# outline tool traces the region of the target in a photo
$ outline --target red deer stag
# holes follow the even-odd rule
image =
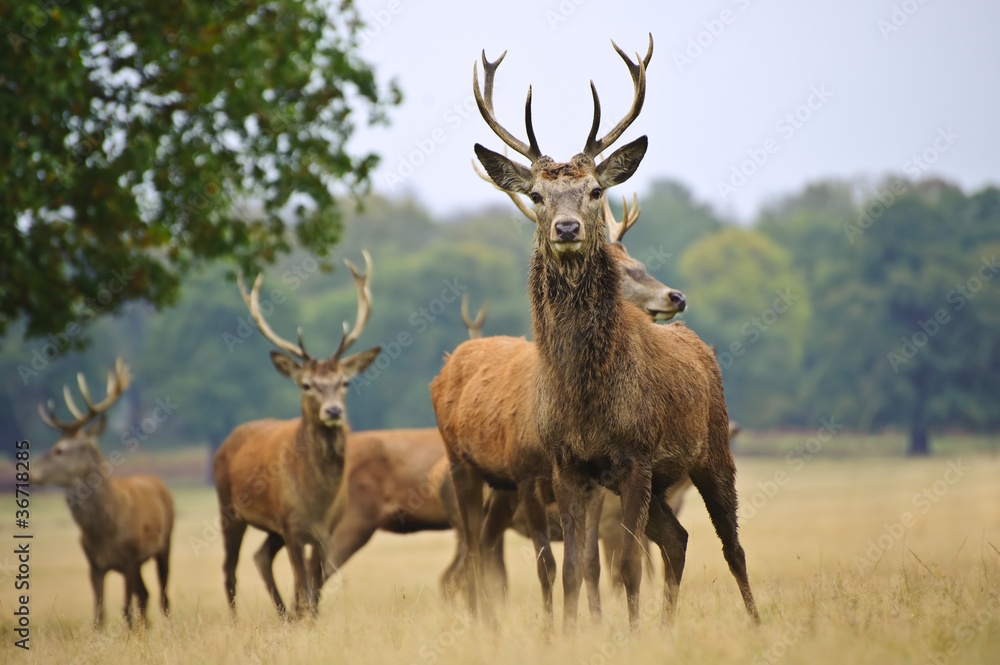
[[[534,345],[521,338],[491,337],[471,340],[457,347],[431,386],[432,400],[448,454],[451,477],[445,477],[440,492],[446,511],[454,500],[459,518],[460,541],[455,561],[445,574],[444,585],[453,577],[458,562],[465,560],[466,592],[471,612],[477,609],[477,588],[485,570],[492,589],[504,585],[502,536],[519,506],[529,524],[528,530],[535,546],[544,607],[551,616],[551,586],[555,573],[555,562],[549,547],[547,520],[544,507],[551,496],[551,466],[538,439],[533,422],[533,387],[538,358]],[[643,310],[651,321],[672,317],[687,306],[682,293],[664,286],[647,273],[644,266],[630,256],[620,242],[624,234],[638,218],[638,205],[626,206],[622,223],[616,222],[606,201],[603,212],[613,243],[619,275],[630,301]],[[600,568],[595,528],[601,508],[595,505],[594,531],[588,551],[588,596],[594,616],[600,615],[598,584]],[[534,214],[512,193],[511,197],[526,216],[534,220]],[[483,516],[483,481],[492,487]]]
[[[94,622],[98,628],[103,626],[104,579],[110,569],[124,575],[126,597],[123,612],[128,628],[132,628],[132,597],[136,596],[140,623],[145,624],[148,593],[141,576],[141,565],[150,558],[155,558],[160,586],[161,611],[168,616],[169,603],[166,591],[174,510],[172,497],[162,481],[155,476],[141,475],[118,478],[109,476],[111,464],[103,459],[96,441],[106,426],[105,412],[128,388],[131,378],[128,367],[118,358],[113,372],[109,371],[106,398],[98,404],[93,404],[83,374],[78,374],[78,384],[86,406],[86,412],[82,412],[73,400],[68,386],[64,386],[64,399],[75,420],[63,423],[54,416],[54,406],[50,401],[47,409],[39,404],[39,413],[45,424],[61,432],[61,438],[36,465],[30,476],[35,483],[63,487],[72,516],[82,532],[81,543],[90,567],[90,575],[95,597]]]
[[[478,144],[474,150],[492,180],[506,191],[528,195],[533,200],[537,226],[528,284],[539,361],[532,396],[535,428],[553,468],[553,483],[564,526],[564,630],[571,631],[575,625],[584,566],[589,565],[588,517],[603,498],[602,485],[621,495],[622,527],[630,536],[646,533],[660,549],[665,565],[663,619],[668,622],[674,614],[688,536],[665,501],[668,488],[688,474],[702,496],[749,614],[759,621],[737,532],[735,466],[728,445],[728,420],[719,367],[710,348],[683,325],[656,326],[624,301],[618,269],[602,232],[601,205],[607,189],[628,179],[635,172],[648,146],[645,135],[619,149],[597,166],[595,158],[611,146],[638,116],[644,101],[646,69],[652,54],[652,37],[647,55],[635,64],[613,43],[629,70],[635,88],[631,110],[600,140],[600,103],[593,83],[594,118],[584,151],[563,164],[541,154],[532,128],[529,90],[525,116],[529,144],[516,138],[496,121],[492,101],[493,76],[503,57],[490,64],[483,53],[485,92],[480,94],[477,70],[473,69],[476,102],[487,124],[505,143],[530,161],[530,169]],[[621,561],[631,627],[637,629],[642,568],[638,536],[626,539]]]
[[[297,345],[276,335],[260,311],[259,292],[264,275],[258,275],[248,296],[240,274],[239,289],[262,335],[285,353],[271,350],[270,358],[278,372],[294,381],[301,391],[302,417],[286,420],[257,420],[237,426],[222,444],[214,457],[213,471],[221,511],[225,551],[225,586],[231,611],[235,617],[236,581],[235,573],[243,537],[249,524],[269,534],[253,558],[278,612],[285,616],[285,607],[273,579],[272,562],[280,547],[287,546],[294,577],[295,593],[294,614],[299,617],[305,609],[316,613],[324,550],[330,532],[328,514],[340,485],[345,465],[345,445],[349,429],[344,406],[348,380],[366,369],[381,351],[378,347],[341,357],[362,333],[370,313],[371,297],[368,282],[371,276],[371,258],[365,251],[366,273],[362,276],[351,262],[344,260],[351,272],[358,292],[357,321],[351,331],[345,321],[342,340],[332,357],[317,360],[306,352],[300,327]],[[307,571],[305,548],[308,544],[313,550]]]
[[[452,529],[452,523],[435,489],[441,484],[434,465],[444,458],[444,446],[437,428],[357,432],[349,435],[342,483],[334,500],[330,515],[331,534],[321,584],[344,565],[379,530],[402,534],[428,530]],[[480,329],[488,308],[484,305],[474,321],[468,318],[467,296],[463,294],[462,315],[470,329],[470,336]]]

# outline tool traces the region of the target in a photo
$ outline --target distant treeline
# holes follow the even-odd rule
[[[867,188],[840,181],[819,182],[765,208],[750,227],[735,226],[695,199],[683,185],[665,181],[640,194],[641,218],[625,239],[628,249],[661,281],[686,293],[690,309],[679,318],[718,350],[731,417],[750,428],[817,427],[824,421],[873,432],[889,426],[910,430],[912,452],[926,452],[929,433],[947,426],[994,432],[1000,423],[1000,191],[993,186],[971,194],[945,181],[889,178]],[[468,292],[474,312],[485,299],[491,304],[485,334],[530,335],[530,314],[525,286],[534,226],[498,194],[497,206],[459,220],[440,222],[414,202],[370,198],[362,210],[346,215],[343,242],[322,256],[296,251],[265,272],[261,306],[278,333],[292,340],[299,325],[312,355],[333,353],[344,321],[354,322],[355,288],[340,259],[347,257],[362,265],[361,248],[373,255],[373,313],[357,348],[382,344],[384,352],[373,368],[353,382],[348,414],[354,429],[431,426],[434,422],[427,385],[441,367],[443,355],[467,337],[459,312],[461,295]],[[5,435],[55,441],[37,417],[36,404],[52,398],[62,410],[61,386],[83,370],[94,393],[103,394],[103,377],[120,353],[135,371],[134,384],[113,414],[104,445],[132,450],[219,442],[240,422],[263,417],[293,417],[299,413],[299,391],[271,367],[268,343],[255,331],[227,266],[217,266],[186,278],[180,302],[171,309],[131,306],[123,316],[79,322],[94,343],[83,353],[65,351],[71,331],[22,341],[23,326],[13,326],[0,351],[4,398],[0,403],[0,429]]]

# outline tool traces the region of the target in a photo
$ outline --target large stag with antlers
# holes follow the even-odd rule
[[[148,593],[141,576],[141,565],[149,559],[155,557],[160,586],[161,610],[165,616],[170,611],[166,590],[174,509],[172,497],[162,481],[154,476],[142,475],[118,478],[110,476],[112,465],[102,457],[97,441],[106,424],[105,413],[128,388],[131,378],[128,367],[118,358],[113,372],[109,370],[106,398],[97,404],[93,403],[83,373],[78,374],[78,383],[87,411],[81,411],[73,399],[68,386],[64,386],[65,403],[75,420],[65,422],[56,418],[52,401],[46,408],[39,404],[39,413],[43,422],[61,433],[60,439],[34,467],[30,476],[36,484],[63,487],[72,516],[82,532],[81,543],[90,567],[90,575],[94,593],[94,623],[99,628],[103,626],[104,579],[108,571],[120,572],[124,575],[126,597],[123,611],[128,627],[132,628],[132,597],[136,597],[140,623],[145,624]]]
[[[248,296],[240,274],[239,289],[261,333],[283,352],[271,351],[271,360],[279,373],[291,379],[301,389],[302,417],[287,420],[257,420],[238,426],[222,444],[215,455],[213,469],[222,518],[225,553],[225,586],[230,607],[235,616],[236,580],[235,573],[243,537],[249,524],[269,534],[253,558],[279,614],[284,615],[286,610],[273,578],[272,565],[276,553],[286,545],[293,571],[295,590],[294,614],[299,617],[306,609],[315,614],[330,529],[328,515],[341,481],[345,463],[345,449],[349,427],[346,419],[345,398],[349,379],[367,369],[380,351],[380,346],[346,356],[342,355],[358,339],[369,317],[371,298],[368,282],[371,276],[371,258],[365,251],[366,273],[362,275],[350,261],[345,261],[352,274],[358,293],[357,320],[352,330],[345,321],[343,337],[336,351],[326,359],[314,359],[305,349],[300,327],[296,345],[275,334],[260,311],[259,292],[264,275],[258,275]],[[307,569],[305,546],[313,548]]]
[[[594,106],[593,122],[583,151],[564,164],[541,153],[531,124],[531,92],[529,87],[525,116],[528,144],[516,138],[496,121],[492,100],[494,74],[503,57],[490,64],[483,53],[484,92],[480,92],[476,67],[474,73],[475,97],[483,118],[501,140],[531,162],[530,169],[476,143],[475,152],[493,181],[506,191],[528,195],[533,202],[537,225],[528,286],[539,359],[532,398],[536,431],[554,468],[553,483],[564,526],[564,629],[571,630],[576,620],[581,585],[589,547],[587,519],[603,496],[602,485],[620,495],[626,534],[622,570],[631,627],[638,627],[641,569],[638,534],[645,532],[660,550],[665,566],[663,620],[672,619],[685,558],[687,534],[666,502],[667,489],[687,474],[701,493],[750,616],[759,621],[737,532],[735,466],[728,445],[728,420],[719,368],[710,348],[683,325],[655,326],[623,299],[618,268],[601,231],[601,207],[607,189],[628,179],[636,171],[648,144],[644,136],[618,149],[598,165],[594,160],[624,133],[641,111],[645,94],[646,71],[653,49],[651,36],[647,55],[636,63],[612,43],[628,67],[635,91],[630,112],[602,138],[597,138],[601,114],[596,88],[591,84]]]
[[[550,547],[545,507],[551,496],[551,466],[536,432],[533,419],[535,375],[539,359],[534,345],[522,338],[494,337],[475,339],[479,330],[470,326],[471,340],[460,345],[447,359],[444,368],[431,384],[432,401],[448,454],[451,476],[444,478],[438,494],[450,515],[458,515],[460,538],[457,556],[445,574],[445,584],[453,587],[458,565],[465,563],[465,585],[470,611],[478,610],[478,587],[483,582],[489,582],[488,600],[505,581],[501,537],[519,509],[527,524],[527,535],[533,539],[545,610],[551,618],[555,563]],[[623,221],[617,222],[605,200],[602,213],[611,238],[618,275],[629,302],[639,307],[651,321],[671,318],[687,304],[683,294],[658,282],[625,249],[620,240],[639,217],[638,204],[624,205]],[[596,531],[601,506],[595,504],[587,570],[588,594],[593,615],[600,615],[598,583],[600,570]],[[522,213],[537,222],[534,212],[525,206],[516,194],[508,192]],[[483,482],[490,484],[491,491],[484,508]]]

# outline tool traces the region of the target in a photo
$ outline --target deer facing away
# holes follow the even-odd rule
[[[688,474],[703,498],[750,617],[760,622],[748,579],[744,552],[737,535],[735,467],[728,445],[728,421],[719,368],[711,350],[692,332],[680,324],[657,327],[624,301],[613,256],[601,232],[601,201],[607,189],[628,179],[636,171],[648,144],[645,136],[623,146],[598,165],[594,159],[615,142],[637,117],[644,101],[646,68],[652,55],[652,37],[646,57],[635,63],[614,46],[628,67],[635,88],[631,110],[600,140],[600,104],[593,84],[594,120],[583,151],[564,164],[541,153],[531,124],[530,89],[525,114],[528,144],[516,138],[495,119],[492,101],[493,77],[502,57],[492,64],[482,57],[485,71],[484,94],[479,91],[478,75],[474,69],[474,93],[483,118],[504,143],[531,161],[530,169],[478,144],[474,151],[494,182],[505,190],[530,196],[538,220],[528,285],[539,362],[532,399],[536,431],[553,466],[553,487],[563,520],[565,547],[563,574],[565,631],[574,629],[585,567],[590,565],[587,521],[605,486],[621,496],[622,528],[630,535],[646,533],[659,548],[665,565],[663,619],[672,619],[685,557],[687,534],[666,502],[666,489]],[[631,627],[638,627],[641,566],[638,538],[625,538],[622,570]]]
[[[60,439],[34,467],[30,476],[36,484],[62,486],[73,518],[81,530],[81,543],[90,567],[90,576],[95,598],[94,607],[94,626],[103,627],[104,580],[108,571],[120,572],[124,575],[126,596],[123,612],[128,628],[132,628],[132,597],[136,596],[140,623],[145,624],[148,593],[141,576],[141,564],[155,557],[160,587],[161,610],[165,616],[170,610],[166,590],[174,509],[172,497],[161,479],[148,475],[110,477],[106,472],[107,465],[96,443],[106,424],[105,413],[127,388],[131,380],[129,368],[118,358],[113,372],[109,372],[106,398],[98,404],[93,403],[82,373],[78,375],[78,383],[87,411],[81,411],[72,398],[68,386],[64,387],[65,402],[75,419],[66,423],[57,419],[51,401],[47,409],[39,404],[39,413],[44,423],[62,433]]]

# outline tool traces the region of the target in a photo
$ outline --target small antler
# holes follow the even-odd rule
[[[473,168],[479,177],[490,184],[496,189],[508,195],[520,212],[532,221],[537,223],[537,217],[533,210],[527,206],[523,199],[515,193],[506,191],[500,187],[486,174],[481,171],[478,167],[475,160],[471,160]]]
[[[628,204],[627,200],[623,195],[623,218],[621,222],[616,221],[611,210],[607,195],[602,198],[602,208],[605,221],[608,229],[610,242],[615,243],[621,243],[624,235],[634,224],[638,219],[641,212],[637,202],[637,196],[634,192],[631,208]]]
[[[280,349],[304,361],[312,359],[304,348],[301,326],[298,330],[298,346],[280,337],[273,331],[260,311],[259,298],[259,291],[263,278],[263,273],[259,274],[255,280],[249,295],[246,291],[242,270],[238,274],[238,286],[242,297],[249,309],[252,317],[263,335]]]
[[[594,114],[592,126],[583,152],[590,157],[594,158],[613,144],[638,116],[644,102],[645,86],[645,73],[653,52],[653,41],[650,33],[648,51],[644,59],[635,64],[612,40],[612,45],[628,67],[634,84],[634,97],[632,106],[629,112],[609,133],[599,140],[596,139],[601,117],[600,102],[596,88],[591,80],[591,87],[594,105]]]
[[[349,324],[345,321],[343,325],[344,330],[341,342],[337,350],[331,358],[336,359],[354,343],[361,334],[369,318],[371,309],[371,295],[369,283],[372,271],[372,264],[370,255],[367,250],[362,250],[367,271],[362,275],[349,259],[343,260],[351,272],[358,292],[358,308],[357,319],[353,329],[348,332]]]
[[[477,314],[475,320],[470,320],[468,306],[468,294],[467,292],[462,295],[461,312],[463,320],[469,331],[470,339],[482,338],[482,328],[488,309],[488,302],[484,301],[484,303]]]
[[[503,60],[506,54],[506,50],[495,62],[489,62],[486,57],[485,50],[481,53],[484,67],[484,93],[480,92],[478,77],[478,63],[474,63],[474,94],[477,105],[484,119],[490,127],[507,145],[532,162],[538,159],[541,155],[534,133],[531,114],[531,87],[529,86],[525,107],[525,123],[529,141],[529,145],[516,138],[508,131],[500,125],[495,116],[492,97],[495,71]]]
[[[75,432],[88,422],[108,410],[120,397],[129,386],[132,378],[129,368],[119,356],[113,369],[108,372],[106,398],[97,404],[93,403],[85,378],[82,372],[77,375],[78,386],[87,408],[86,413],[80,410],[73,399],[68,386],[64,385],[63,394],[67,407],[76,420],[69,422],[59,421],[54,414],[54,403],[49,400],[47,408],[40,404],[38,408],[40,416],[45,424],[66,433]]]

